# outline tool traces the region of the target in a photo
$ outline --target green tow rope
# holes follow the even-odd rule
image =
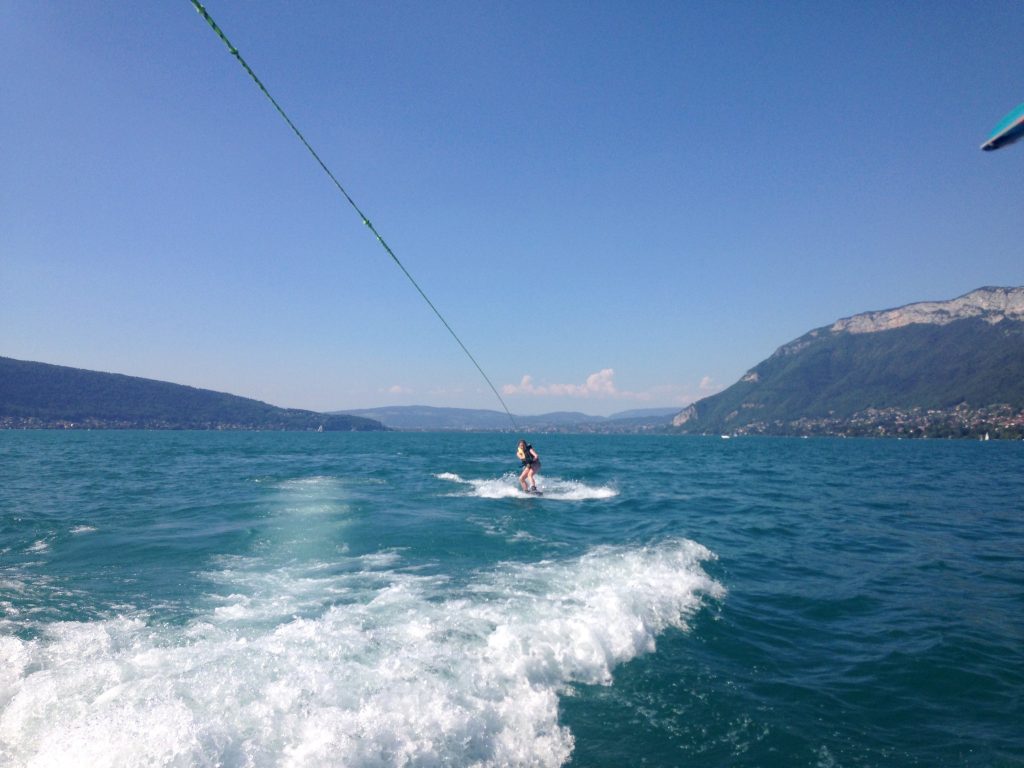
[[[499,401],[509,418],[515,431],[519,431],[518,426],[508,407],[496,388],[475,358],[413,277],[350,195],[260,80],[252,69],[245,61],[238,50],[229,40],[202,4],[197,0],[191,0],[192,4],[227,47],[229,51],[248,74],[337,188],[394,262],[400,269],[458,344],[479,372]]]

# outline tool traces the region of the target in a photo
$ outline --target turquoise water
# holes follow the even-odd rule
[[[516,492],[515,435],[105,432],[0,432],[0,765],[443,766],[1024,766],[1024,443],[575,436],[530,436],[543,459],[542,499]]]

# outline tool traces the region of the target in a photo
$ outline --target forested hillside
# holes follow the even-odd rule
[[[280,408],[252,399],[155,380],[0,357],[0,427],[131,428],[190,429],[315,430],[322,426],[325,431],[379,430],[384,427],[375,420],[345,415],[329,415],[304,410]]]

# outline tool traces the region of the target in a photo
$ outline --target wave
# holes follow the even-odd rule
[[[510,472],[498,478],[466,479],[454,473],[441,473],[434,476],[439,479],[453,482],[465,487],[459,495],[491,499],[508,498],[537,498],[522,491],[516,473]],[[564,501],[598,500],[612,498],[618,495],[618,490],[610,485],[591,486],[579,481],[537,475],[537,484],[545,499]]]
[[[656,638],[669,628],[683,629],[705,600],[724,597],[724,589],[703,571],[702,562],[715,556],[706,548],[685,539],[644,547],[602,547],[563,562],[507,563],[476,574],[458,589],[443,577],[412,573],[394,552],[274,567],[261,557],[234,557],[210,576],[219,589],[186,624],[156,624],[143,614],[92,622],[57,622],[41,625],[31,641],[12,635],[0,637],[0,763],[24,765],[326,765],[561,765],[571,757],[574,735],[558,721],[559,699],[574,684],[610,684],[615,667],[655,648]]]

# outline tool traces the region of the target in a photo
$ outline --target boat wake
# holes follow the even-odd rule
[[[574,559],[510,564],[478,572],[469,584],[455,590],[446,579],[409,573],[398,554],[383,552],[332,563],[294,562],[283,568],[261,556],[229,558],[209,578],[220,587],[204,609],[186,624],[154,622],[144,614],[90,622],[59,622],[41,626],[34,640],[0,635],[0,763],[23,765],[349,765],[358,768],[387,765],[561,766],[570,759],[575,737],[559,720],[560,698],[576,684],[610,685],[615,668],[655,648],[656,638],[670,628],[684,631],[705,600],[724,597],[724,589],[704,572],[701,564],[715,555],[693,541],[671,540],[649,547],[598,547]]]
[[[532,494],[524,493],[519,486],[517,473],[510,472],[498,478],[466,479],[454,473],[442,473],[435,475],[438,479],[452,482],[458,485],[459,489],[450,495],[469,496],[489,499],[512,498],[537,498]],[[543,494],[542,499],[565,501],[575,501],[609,499],[619,495],[618,490],[610,485],[592,486],[579,481],[538,475],[538,487]]]

